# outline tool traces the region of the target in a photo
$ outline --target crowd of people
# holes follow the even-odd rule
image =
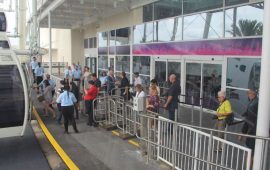
[[[96,73],[91,73],[89,67],[85,66],[83,70],[79,64],[66,67],[63,79],[61,82],[62,86],[58,91],[58,96],[56,100],[53,100],[56,85],[54,81],[50,79],[50,75],[46,73],[46,79],[43,81],[44,70],[41,65],[41,63],[37,63],[35,56],[31,63],[32,72],[36,83],[35,87],[39,93],[43,94],[44,99],[41,101],[44,107],[45,116],[49,116],[49,112],[51,112],[53,118],[56,118],[57,122],[61,124],[61,119],[63,114],[64,120],[65,133],[68,133],[68,124],[71,122],[76,133],[79,132],[76,126],[75,118],[79,120],[79,113],[83,112],[88,115],[87,126],[97,126],[93,119],[93,110],[95,106],[93,103],[100,91],[106,92],[110,95],[115,95],[115,90],[116,86],[120,88],[120,92],[125,101],[129,101],[133,97],[146,97],[146,110],[158,113],[161,107],[167,110],[168,116],[169,119],[175,121],[175,110],[178,108],[179,96],[181,92],[181,88],[178,81],[176,81],[176,74],[169,75],[168,88],[166,92],[166,99],[163,105],[161,105],[160,98],[160,94],[161,92],[156,79],[152,79],[148,91],[148,96],[143,88],[143,81],[138,72],[134,72],[134,78],[131,83],[127,77],[125,72],[121,72],[120,77],[120,81],[117,81],[112,68],[107,73],[102,71],[99,77],[97,77]],[[249,89],[248,94],[249,103],[243,114],[244,122],[241,132],[245,134],[256,135],[256,129],[258,106],[258,99],[256,90]],[[221,90],[217,94],[219,105],[216,111],[216,121],[215,128],[223,132],[228,124],[227,119],[234,113],[230,102],[226,97],[226,92]],[[246,145],[253,150],[255,145],[255,138],[246,138]],[[57,103],[59,114],[54,110],[52,104],[56,104]],[[217,133],[217,137],[224,138],[224,133]],[[84,105],[84,111],[80,106],[79,101],[83,101]],[[135,93],[130,90],[131,86],[135,88]],[[240,136],[238,140],[243,140]],[[221,146],[218,150],[222,150]]]

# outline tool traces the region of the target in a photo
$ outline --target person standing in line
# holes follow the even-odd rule
[[[160,96],[160,88],[159,87],[156,79],[152,79],[150,82],[151,87],[152,85],[156,86],[156,89],[158,93],[158,96]]]
[[[110,95],[115,95],[115,89],[114,91],[115,86],[115,82],[116,80],[115,79],[113,70],[109,70],[109,76],[108,74],[106,82],[107,86],[107,93]]]
[[[87,125],[92,126],[94,125],[93,114],[93,101],[97,96],[98,90],[96,86],[95,87],[95,82],[92,80],[91,80],[87,83],[89,83],[89,88],[87,91],[86,89],[84,90],[85,94],[84,98],[85,102],[85,111],[88,116],[88,121]]]
[[[159,98],[157,89],[156,85],[151,85],[149,88],[149,96],[147,97],[146,104],[146,109],[153,112],[158,113],[159,111]]]
[[[133,85],[135,88],[137,84],[138,84],[142,85],[142,81],[141,77],[140,77],[138,72],[135,72],[134,75],[134,80]]]
[[[36,57],[33,57],[33,58],[30,64],[31,66],[33,76],[34,82],[36,82],[35,69],[38,65],[38,62],[36,61]]]
[[[48,80],[44,80],[44,84],[45,86],[43,96],[44,94],[44,99],[46,100],[42,101],[42,102],[44,106],[45,110],[45,115],[48,116],[49,116],[48,112],[49,110],[52,114],[54,119],[55,117],[56,119],[56,113],[50,106],[53,100],[52,93],[53,88],[50,84]]]
[[[57,118],[56,119],[58,124],[61,124],[62,115],[61,108],[61,103],[57,103],[58,113]],[[58,96],[64,92],[65,82],[66,81],[62,80],[60,82],[61,85],[57,92]]]
[[[129,100],[131,96],[130,95],[129,88],[130,84],[128,78],[127,80],[126,73],[124,72],[121,73],[121,79],[119,88],[120,86],[121,90],[121,97],[122,95],[125,101]]]
[[[167,98],[167,99],[163,107],[166,109],[168,109],[169,119],[175,121],[175,110],[177,109],[178,105],[178,96],[179,96],[181,92],[181,88],[179,84],[176,80],[176,76],[175,74],[171,74],[169,77],[169,82],[170,80],[171,85],[168,91]]]
[[[72,81],[76,83],[77,87],[80,88],[81,73],[81,70],[77,68],[79,67],[77,66],[75,66],[75,68],[72,73]]]
[[[244,122],[242,129],[242,133],[245,134],[252,135],[256,135],[257,118],[258,110],[258,99],[256,91],[252,89],[249,89],[248,94],[249,104],[248,102],[247,108],[244,114],[242,115],[245,117]],[[255,138],[246,138],[246,146],[251,149],[252,149],[252,152],[254,152],[255,144]],[[237,138],[241,141],[242,139],[241,135]]]
[[[218,95],[219,106],[216,111],[217,121],[215,125],[215,129],[222,131],[225,131],[226,125],[226,119],[231,113],[232,115],[232,108],[229,100],[226,99],[226,92],[224,91],[220,91],[219,90]],[[224,139],[224,133],[222,132],[218,132],[217,136],[223,139]],[[217,149],[217,151],[222,151],[222,145],[219,145]]]
[[[38,61],[38,66],[36,67],[34,73],[35,71],[36,80],[38,86],[43,80],[43,78],[44,70],[42,66],[41,68],[41,63],[39,62]]]
[[[100,75],[99,79],[101,82],[101,89],[102,91],[106,91],[107,87],[106,85],[107,75],[105,71],[102,71],[101,76]]]
[[[84,68],[84,72],[81,78],[82,85],[83,87],[83,91],[86,89],[88,89],[88,82],[89,80],[88,79],[90,74],[91,74],[89,70],[89,67],[85,66]]]
[[[78,102],[77,101],[73,93],[68,91],[70,90],[70,89],[69,85],[65,84],[64,87],[64,92],[60,94],[56,101],[57,103],[61,103],[61,111],[64,117],[64,119],[65,133],[69,134],[68,130],[69,120],[72,123],[75,133],[79,133],[79,131],[78,131],[74,117],[74,103]]]
[[[76,119],[79,119],[79,89],[77,85],[72,81],[70,84],[71,86],[71,91],[74,95],[77,101],[76,102],[75,104],[74,102],[74,106],[76,115]]]
[[[95,83],[96,88],[97,86],[98,91],[100,91],[101,86],[101,82],[97,77],[96,73],[92,73],[91,76],[91,81],[92,79]]]

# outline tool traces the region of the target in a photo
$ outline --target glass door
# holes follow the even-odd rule
[[[217,110],[216,109],[218,105],[218,102],[216,98],[217,94],[221,89],[222,71],[222,64],[208,63],[186,63],[186,90],[185,88],[186,95],[185,100],[187,104],[191,104],[198,106],[202,105],[205,108],[213,110]]]
[[[166,70],[166,61],[155,61],[155,78],[160,86],[163,86],[164,82],[166,82],[167,78],[166,80],[167,75]]]
[[[110,57],[109,60],[109,70],[113,70],[114,71],[115,70],[114,65],[115,65],[114,62],[114,57]]]
[[[97,59],[95,57],[91,57],[89,63],[90,72],[95,73],[97,72]]]
[[[203,64],[203,84],[202,93],[203,91],[202,98],[202,103],[204,108],[207,108],[212,110],[216,110],[219,104],[218,100],[217,99],[217,94],[221,89],[221,85],[222,69],[222,65],[220,64]]]

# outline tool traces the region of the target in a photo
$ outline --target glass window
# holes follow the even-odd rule
[[[89,48],[93,48],[93,45],[92,38],[89,38],[88,41],[89,44]]]
[[[156,61],[155,64],[155,79],[157,80],[158,84],[163,84],[166,80],[166,61]]]
[[[124,45],[129,44],[130,32],[130,28],[124,28],[120,29],[117,29],[116,32],[116,45]]]
[[[197,39],[198,39],[219,38],[223,36],[223,19],[222,21],[223,16],[223,12],[221,11],[214,11],[216,12],[211,12],[198,14],[184,17],[184,40]]]
[[[185,93],[186,103],[189,104],[200,105],[200,96],[201,78],[201,64],[195,63],[187,63],[186,66],[186,95]]]
[[[149,4],[148,4],[144,6],[143,7],[143,22],[146,22],[154,20],[153,19],[153,3]]]
[[[150,57],[148,56],[134,56],[133,59],[133,72],[139,72],[140,74],[149,75],[150,75]]]
[[[227,70],[227,86],[229,86],[243,88],[250,89],[248,88],[257,89],[259,88],[260,76],[260,72],[261,64],[260,59],[252,59],[234,58],[230,58],[228,59]]]
[[[182,18],[169,18],[171,19],[166,19],[158,21],[154,24],[155,35],[154,36],[155,41],[162,42],[166,42],[170,41],[181,40],[182,38]]]
[[[121,76],[122,72],[116,71],[115,73],[116,81],[121,81]],[[130,73],[125,72],[126,74],[127,79],[130,81]]]
[[[24,108],[25,106],[23,86],[19,71],[16,65],[1,65],[0,68],[0,92],[1,90],[0,97],[1,102],[0,107],[0,128],[17,126],[22,126],[24,119]],[[5,57],[11,57],[9,56],[0,56],[0,59]]]
[[[232,108],[233,111],[236,117],[241,118],[241,116],[246,110],[248,104],[248,100],[247,91],[241,90],[231,89],[227,88],[226,91],[226,96],[229,100],[231,104]]]
[[[116,36],[115,30],[112,30],[108,33],[110,33],[109,36],[109,46],[115,46],[115,42]]]
[[[232,37],[251,36],[262,35],[263,25],[263,3],[258,3],[260,4],[255,4],[238,7],[227,9],[225,12],[225,37]]]
[[[250,1],[248,0],[225,0],[225,4],[226,6],[235,5],[243,3],[247,3]],[[257,0],[253,0],[254,2]]]
[[[88,39],[84,39],[84,47],[85,49],[88,48]]]
[[[209,10],[217,8],[221,8],[223,5],[223,0],[198,0],[200,1],[196,0],[184,0],[183,2],[184,14],[186,14],[202,11]]]
[[[182,14],[182,0],[161,0],[155,3],[154,4],[154,20],[156,20],[166,18],[177,16]]]
[[[107,47],[108,41],[108,36],[107,32],[100,32],[102,33],[98,33],[98,41],[99,39],[98,46],[101,47]]]
[[[130,72],[130,57],[128,56],[116,56],[116,71],[121,71],[119,72],[123,71],[126,72]]]
[[[95,36],[93,39],[93,48],[97,48],[97,38]]]
[[[108,69],[108,56],[98,56],[98,68],[101,69]]]
[[[134,44],[144,43],[148,42],[152,42],[153,40],[153,22],[148,22],[150,23],[145,23],[140,25],[134,26]]]

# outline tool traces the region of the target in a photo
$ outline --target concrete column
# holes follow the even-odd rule
[[[269,132],[270,114],[269,115],[270,107],[269,103],[270,99],[270,81],[269,77],[270,73],[270,50],[269,46],[270,42],[270,10],[266,10],[270,8],[270,0],[265,0],[264,3],[264,12],[263,33],[262,53],[261,66],[260,86],[259,93],[260,93],[259,98],[259,104],[257,122],[257,128],[256,135],[261,136],[267,137],[269,136]],[[264,150],[264,146],[262,145],[266,144],[261,140],[256,140],[254,159],[253,169],[256,170],[263,169],[263,161],[266,161],[264,157],[263,156]]]
[[[22,0],[20,0],[19,3],[19,12],[18,10],[19,14],[19,32],[20,36],[19,43],[19,49],[25,49],[26,35],[26,1]]]
[[[51,11],[49,11],[48,14],[48,20],[49,34],[49,73],[52,74],[52,48],[51,50],[52,46],[52,40],[51,25]]]

